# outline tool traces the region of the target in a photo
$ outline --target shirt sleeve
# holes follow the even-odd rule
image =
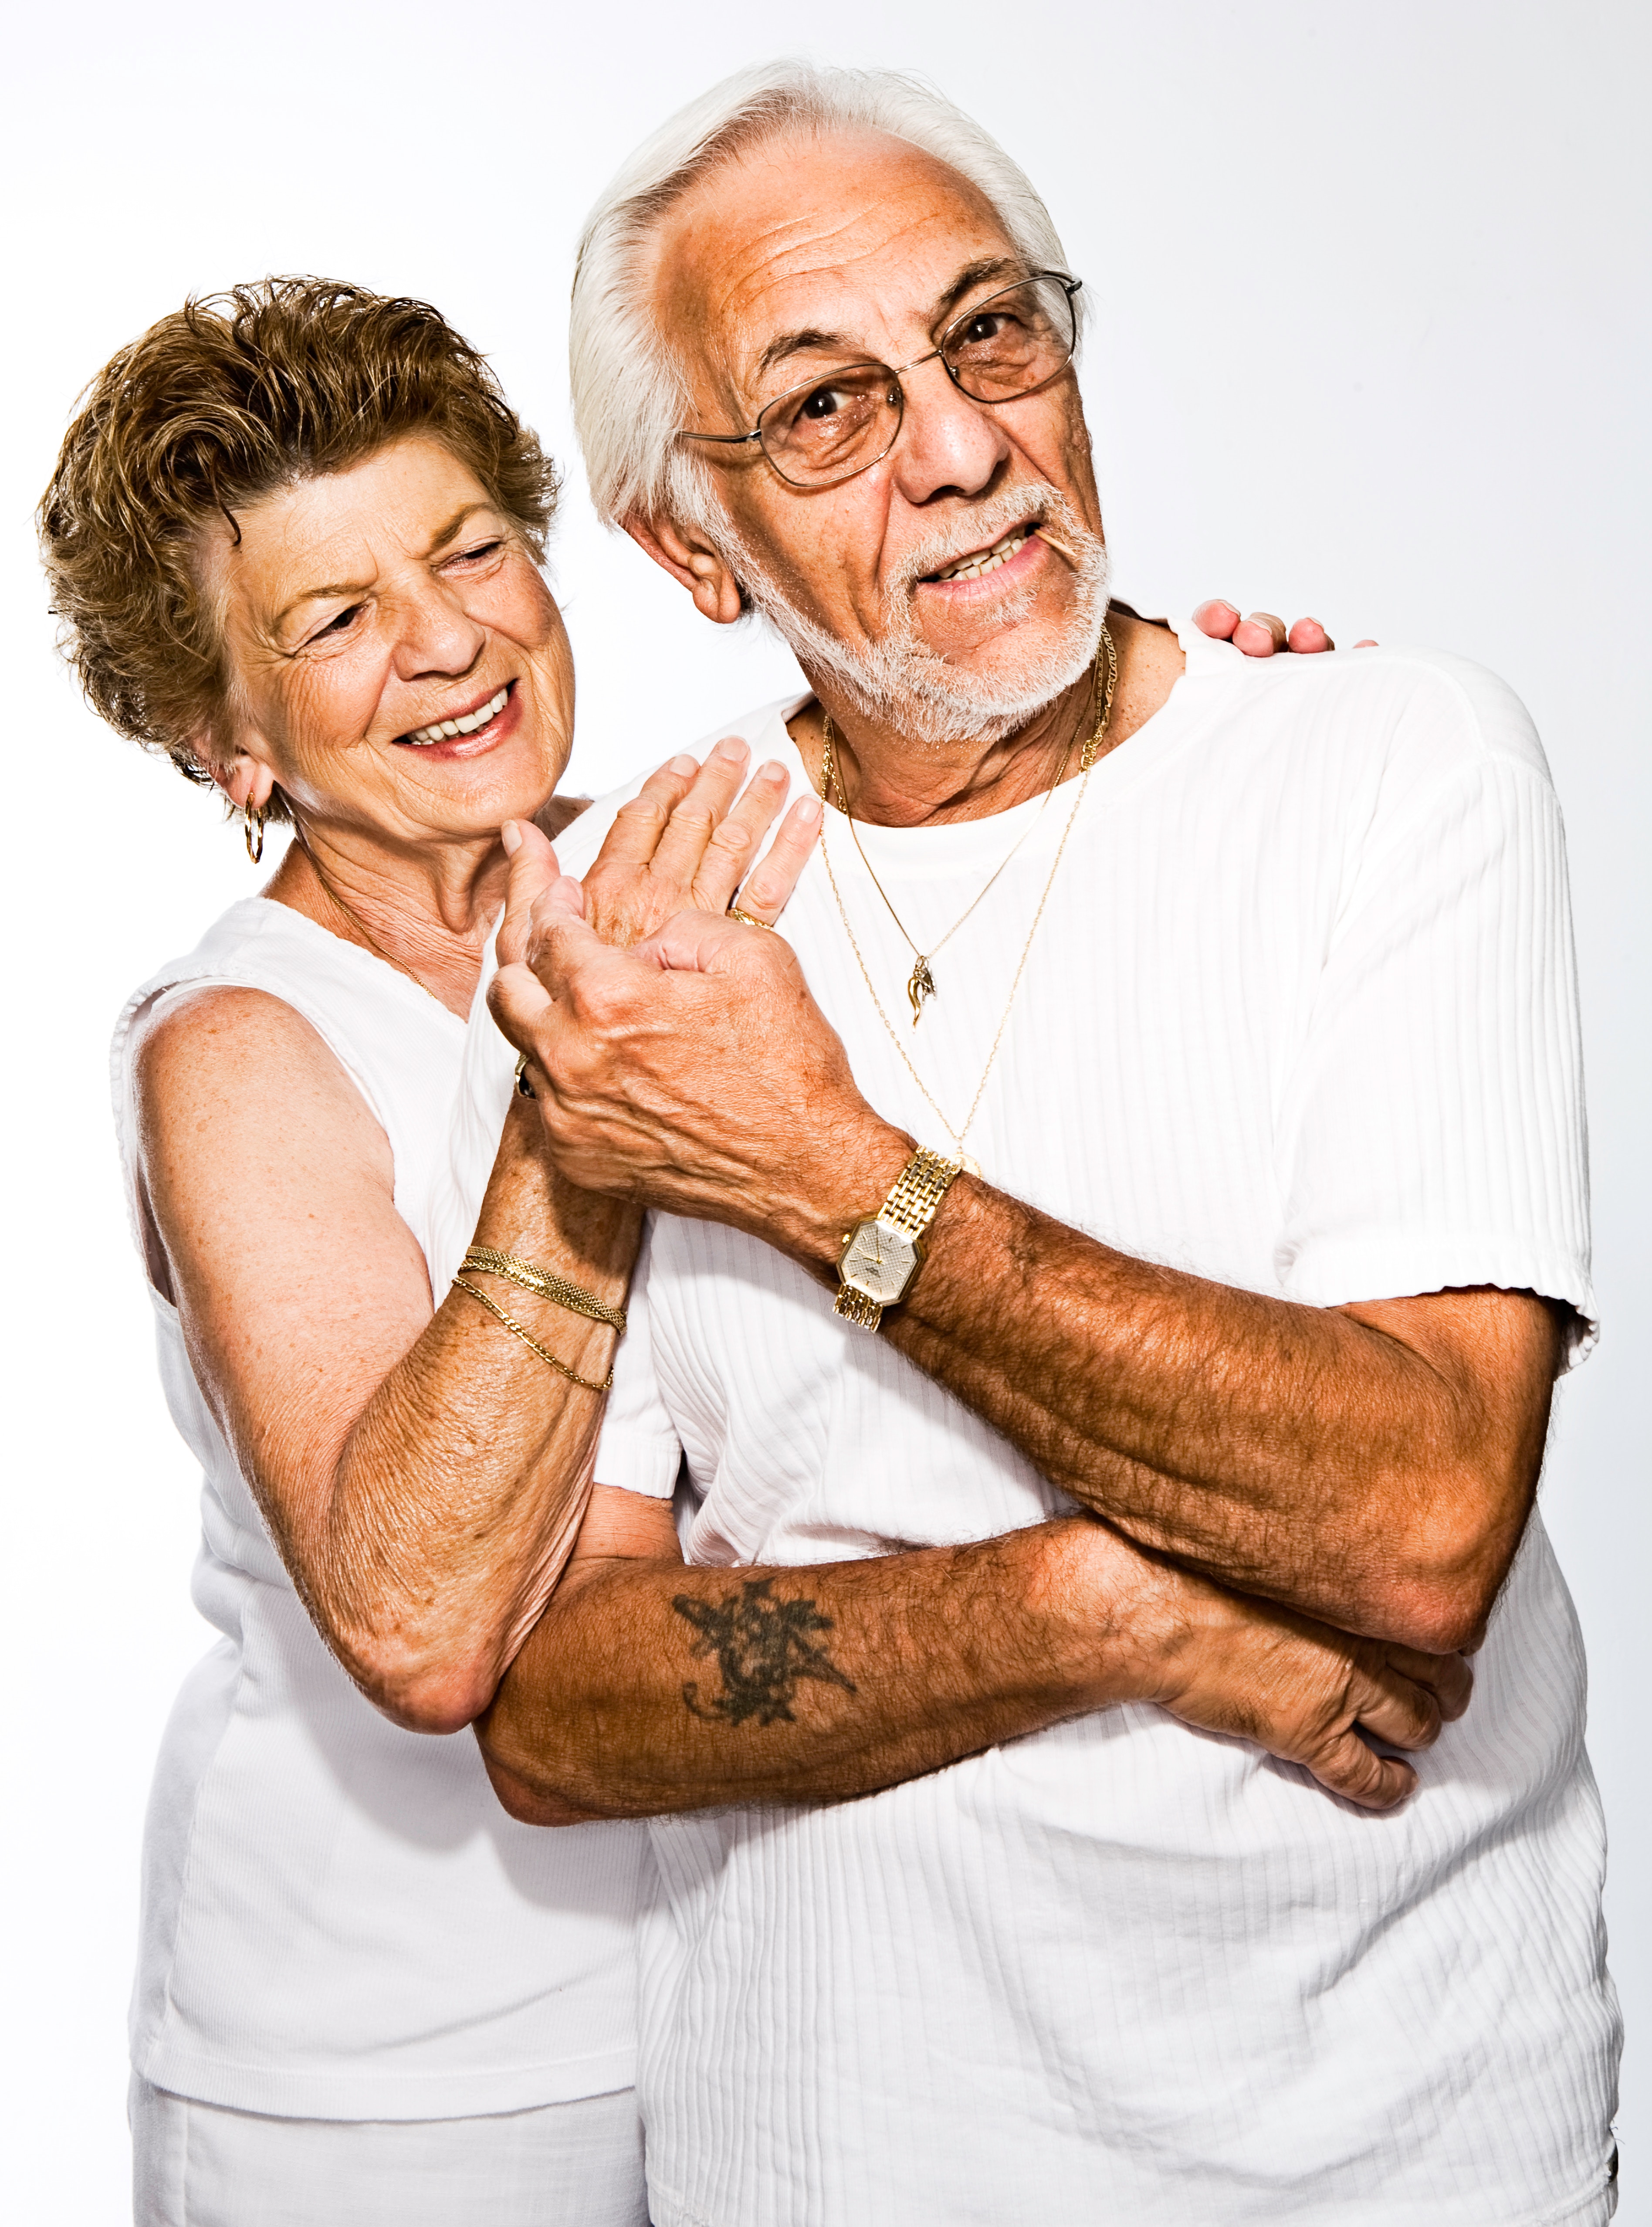
[[[616,1352],[614,1379],[598,1441],[593,1479],[596,1483],[670,1501],[676,1488],[682,1454],[681,1442],[659,1391],[654,1374],[648,1303],[654,1218],[647,1218],[643,1240],[627,1303],[627,1330]]]
[[[1478,689],[1446,692],[1459,730],[1450,748],[1419,750],[1414,734],[1400,751],[1353,858],[1300,1055],[1285,1094],[1279,1131],[1285,1211],[1276,1266],[1288,1296],[1320,1305],[1477,1286],[1531,1290],[1573,1309],[1572,1361],[1593,1343],[1586,1148],[1577,991],[1561,814],[1534,732],[1518,700],[1484,674]],[[1477,728],[1477,747],[1462,748],[1463,720]],[[1418,778],[1432,755],[1433,777]]]

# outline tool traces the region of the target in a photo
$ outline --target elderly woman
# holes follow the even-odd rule
[[[104,369],[69,431],[41,517],[54,603],[88,697],[113,726],[220,788],[239,812],[255,863],[271,820],[295,837],[264,893],[238,904],[128,1000],[113,1045],[116,1115],[171,1413],[206,1472],[195,1601],[222,1637],[187,1681],[165,1735],[147,1828],[132,2096],[137,2217],[169,2227],[636,2222],[646,2217],[634,2078],[633,1926],[647,1859],[641,1826],[604,1823],[541,1833],[503,1814],[465,1729],[483,1708],[554,1586],[577,1528],[639,1228],[630,1209],[577,1192],[543,1158],[533,1108],[519,1099],[455,1244],[448,1126],[468,1030],[493,1027],[475,995],[519,820],[553,828],[574,702],[567,637],[539,573],[555,472],[475,352],[429,307],[311,279],[252,285],[163,319]],[[819,807],[798,804],[741,887],[788,788],[783,769],[762,769],[741,795],[745,746],[722,743],[705,763],[673,757],[622,814],[585,885],[589,916],[611,940],[635,941],[687,904],[776,917],[814,837]],[[1284,644],[1277,621],[1238,636],[1258,654]],[[1237,613],[1209,606],[1207,629],[1234,635]]]
[[[536,1832],[501,1811],[467,1732],[554,1584],[577,1526],[638,1232],[634,1214],[573,1191],[542,1159],[526,1101],[507,1121],[462,1269],[431,1234],[450,1103],[482,962],[507,877],[501,825],[544,814],[568,757],[574,701],[570,646],[539,569],[557,488],[553,469],[471,348],[429,307],[306,279],[252,286],[164,318],[105,368],[70,429],[41,517],[54,603],[88,696],[109,722],[233,801],[255,860],[271,820],[294,834],[274,878],[132,995],[112,1051],[117,1120],[172,1416],[206,1472],[195,1602],[222,1637],[187,1681],[165,1734],[146,1833],[131,2102],[142,2222],[635,2223],[647,2217],[633,2083],[633,1923],[646,1851],[640,1825]],[[726,906],[787,786],[761,772],[737,804],[745,748],[724,743],[703,768],[677,757],[649,782],[590,884],[604,933],[630,940],[687,903]],[[743,904],[772,918],[813,834],[810,808],[789,815]]]

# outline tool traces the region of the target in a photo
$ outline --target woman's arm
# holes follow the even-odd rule
[[[554,1586],[584,1509],[606,1378],[616,1344],[614,1329],[493,1279],[481,1286],[585,1384],[555,1371],[462,1290],[431,1295],[423,1253],[396,1209],[388,1139],[336,1059],[307,1021],[274,996],[246,988],[209,987],[170,1005],[138,1048],[139,1182],[153,1280],[177,1304],[195,1375],[260,1504],[297,1586],[326,1640],[367,1696],[398,1723],[437,1732],[462,1727],[481,1711]],[[686,900],[724,904],[786,792],[785,778],[761,780],[733,805],[747,759],[743,747],[661,769],[603,846],[588,914],[601,933],[628,941]],[[616,1305],[623,1301],[641,1226],[635,1209],[584,1193],[550,1167],[533,1103],[517,1097],[507,1117],[474,1241],[533,1261]],[[742,901],[778,910],[813,841],[813,824],[792,814]]]
[[[345,1668],[386,1713],[417,1730],[455,1730],[479,1710],[553,1585],[582,1511],[603,1398],[555,1374],[462,1292],[445,1293],[433,1311],[423,1252],[395,1209],[390,1145],[364,1101],[309,1024],[275,997],[250,989],[210,988],[174,1005],[150,1031],[137,1056],[141,1183],[197,1380],[253,1490],[305,1604]],[[618,1305],[628,1282],[640,1218],[563,1183],[545,1164],[531,1104],[513,1105],[478,1223],[475,1241],[530,1258]],[[510,1312],[583,1378],[606,1377],[616,1338],[611,1328],[499,1285]]]

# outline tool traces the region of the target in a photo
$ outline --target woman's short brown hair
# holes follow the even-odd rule
[[[392,440],[422,431],[443,440],[517,526],[539,560],[558,491],[555,467],[507,403],[487,361],[429,304],[310,277],[286,277],[238,286],[223,295],[190,300],[120,351],[92,382],[67,433],[38,514],[42,550],[63,646],[91,704],[116,731],[168,756],[193,781],[210,778],[196,746],[203,735],[223,740],[228,678],[214,610],[200,574],[199,549],[208,523],[226,520],[239,539],[235,510],[304,479],[348,469]]]

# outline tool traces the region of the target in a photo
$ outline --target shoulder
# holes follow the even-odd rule
[[[237,984],[204,982],[182,985],[156,1002],[135,1033],[132,1075],[141,1127],[145,1136],[198,1134],[236,1152],[262,1147],[284,1153],[296,1131],[322,1131],[340,1148],[350,1143],[377,1163],[389,1150],[381,1129],[339,1060],[309,1020],[273,992]]]
[[[1498,676],[1469,659],[1442,650],[1400,647],[1239,662],[1249,667],[1246,674],[1229,673],[1230,684],[1272,709],[1283,731],[1311,730],[1360,757],[1403,761],[1411,773],[1438,777],[1476,768],[1520,770],[1548,786],[1550,772],[1535,726],[1515,692]]]
[[[555,840],[558,862],[565,872],[577,877],[584,874],[594,861],[619,811],[637,794],[654,767],[642,768],[632,779],[580,809]],[[703,760],[716,741],[735,735],[750,745],[754,766],[765,756],[786,756],[789,751],[784,721],[800,701],[795,695],[756,706],[681,746],[698,760]]]

